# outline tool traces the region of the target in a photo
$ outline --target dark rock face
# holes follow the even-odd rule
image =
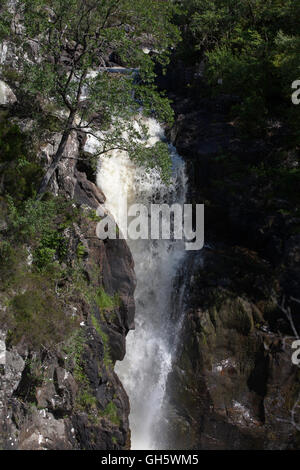
[[[95,209],[99,208],[99,205],[105,203],[105,197],[103,193],[91,182],[87,178],[86,174],[75,170],[76,183],[74,191],[74,199],[80,203],[85,204]]]
[[[134,291],[136,282],[131,254],[124,240],[103,242],[96,237],[96,220],[86,217],[66,234],[69,241],[69,264],[75,259],[78,242],[84,247],[83,264],[84,274],[93,292],[102,287],[109,296],[119,295],[113,313],[106,315],[95,303],[94,308],[79,296],[71,299],[67,307],[74,316],[79,319],[80,327],[66,345],[58,345],[56,350],[30,351],[20,343],[13,347],[8,344],[6,331],[0,331],[0,447],[4,449],[18,449],[27,450],[54,449],[58,450],[83,449],[101,450],[130,448],[130,434],[128,421],[129,401],[121,383],[114,372],[115,360],[122,360],[125,354],[125,339],[129,329],[134,328]],[[97,187],[87,178],[86,174],[77,169],[77,160],[79,153],[79,144],[75,132],[69,140],[64,159],[60,163],[51,184],[52,191],[74,201],[84,211],[93,211],[103,204],[105,197]],[[58,136],[54,136],[53,141],[42,148],[40,158],[48,164],[57,146]]]
[[[299,449],[299,432],[296,427],[300,420],[299,401],[300,391],[298,367],[292,364],[292,343],[295,339],[292,324],[300,331],[298,302],[300,281],[298,218],[294,215],[291,198],[276,194],[270,181],[262,185],[261,178],[249,169],[276,157],[277,148],[283,144],[285,138],[282,130],[270,132],[270,138],[254,138],[242,137],[228,117],[228,107],[235,97],[223,97],[213,100],[176,95],[171,87],[177,121],[169,133],[178,151],[186,160],[190,187],[189,202],[206,204],[205,234],[208,247],[196,256],[188,284],[184,325],[172,372],[168,378],[166,411],[167,423],[161,440],[167,449]]]
[[[188,306],[179,348],[173,369],[168,381],[168,394],[170,398],[167,408],[169,436],[166,445],[176,449],[184,448],[193,449],[284,449],[297,447],[297,433],[292,421],[291,409],[298,400],[299,390],[299,369],[290,362],[293,351],[291,347],[292,338],[271,331],[264,317],[266,312],[276,307],[276,301],[271,295],[258,302],[247,297],[240,289],[220,266],[224,262],[231,265],[232,271],[237,264],[239,253],[228,253],[216,250],[201,253],[201,261],[195,263],[186,300]]]

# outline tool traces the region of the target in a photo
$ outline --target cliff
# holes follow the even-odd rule
[[[124,359],[126,334],[134,325],[134,301],[135,277],[132,257],[125,241],[101,241],[96,236],[97,210],[104,203],[105,197],[88,176],[94,174],[87,159],[81,159],[81,136],[73,133],[65,152],[65,157],[59,164],[48,195],[43,203],[31,201],[31,209],[20,214],[15,186],[21,191],[28,190],[28,179],[25,170],[13,172],[14,182],[10,185],[13,201],[6,194],[1,197],[1,226],[0,237],[1,259],[1,286],[0,297],[1,317],[0,352],[0,448],[25,450],[52,449],[130,449],[130,434],[128,422],[129,406],[128,398],[114,370],[115,361]],[[2,181],[2,195],[10,182],[9,169],[14,162],[9,160],[9,151],[15,153],[17,145],[23,145],[29,168],[33,164],[28,155],[34,144],[38,157],[34,164],[39,168],[47,167],[56,149],[60,136],[58,131],[32,138],[32,120],[23,114],[28,109],[11,99],[11,91],[8,86],[7,98],[2,99],[1,133],[7,150],[0,155],[4,163]],[[13,224],[20,223],[18,228],[13,229]],[[26,232],[20,233],[21,225]],[[30,218],[29,227],[24,228]]]
[[[170,133],[170,138],[186,161],[190,187],[189,202],[205,204],[205,249],[190,260],[191,266],[185,302],[185,320],[172,372],[168,379],[166,411],[168,425],[162,438],[166,447],[173,449],[294,449],[299,447],[299,368],[292,363],[292,343],[295,339],[295,328],[299,330],[299,299],[300,276],[299,253],[300,244],[299,225],[299,197],[297,178],[292,169],[297,167],[297,150],[288,142],[289,130],[284,122],[277,125],[270,123],[268,135],[250,136],[242,132],[230,118],[230,109],[238,97],[212,94],[204,80],[197,73],[196,68],[175,65],[163,82],[174,102],[176,122]]]

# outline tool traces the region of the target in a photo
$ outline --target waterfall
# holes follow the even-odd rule
[[[171,369],[174,346],[176,339],[176,328],[180,323],[180,316],[171,314],[174,304],[172,297],[175,278],[185,256],[185,243],[180,240],[127,240],[134,259],[137,279],[137,286],[135,294],[136,308],[136,329],[127,335],[127,352],[124,361],[116,363],[116,371],[122,382],[130,400],[131,412],[129,416],[132,439],[132,450],[156,448],[154,432],[160,421],[168,373]],[[125,151],[113,151],[110,155],[101,157],[97,178],[97,182],[106,196],[106,208],[115,218],[121,230],[124,229],[122,219],[119,215],[119,209],[126,200],[129,205],[135,203],[149,204],[154,203],[185,203],[187,181],[184,163],[177,153],[175,148],[170,146],[173,168],[171,183],[167,186],[163,183],[157,170],[146,171],[132,162]],[[150,136],[148,144],[153,144],[164,138],[163,129],[156,120],[149,118],[145,122],[148,127]]]

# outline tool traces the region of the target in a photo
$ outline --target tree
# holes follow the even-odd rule
[[[291,83],[299,78],[299,22],[300,0],[180,0],[184,7],[182,15],[178,17],[178,22],[183,34],[183,40],[181,44],[181,55],[185,58],[187,51],[192,51],[192,61],[204,60],[207,81],[213,93],[225,93],[239,98],[239,102],[231,108],[232,117],[246,132],[266,132],[271,115],[288,117],[294,128],[299,127],[296,108],[290,107]]]
[[[154,48],[159,48],[158,60],[166,64],[169,48],[178,40],[178,32],[171,22],[174,7],[172,2],[160,0],[67,0],[20,0],[11,14],[11,24],[15,26],[11,28],[10,37],[22,51],[19,55],[19,66],[23,79],[20,86],[27,95],[35,97],[38,93],[50,103],[63,111],[63,132],[56,154],[41,183],[39,194],[43,194],[59,162],[62,157],[72,130],[95,134],[101,145],[102,153],[114,148],[125,148],[133,159],[142,154],[143,140],[147,133],[144,125],[134,126],[129,119],[138,113],[138,109],[142,103],[145,113],[151,113],[156,109],[160,119],[171,119],[171,111],[167,99],[158,93],[154,84],[154,62],[152,57],[143,52],[143,44],[148,43]],[[160,145],[152,149],[149,165],[166,169],[167,151]],[[118,57],[118,62],[131,69],[131,73],[114,74],[109,73],[106,64],[112,54]],[[28,50],[34,44],[36,53],[28,55]],[[6,32],[7,20],[2,22],[1,31]],[[7,3],[4,12],[10,11]]]
[[[236,40],[238,34],[243,30],[247,33],[248,30],[255,31],[264,36],[265,41],[271,41],[279,29],[289,28],[293,15],[297,16],[296,5],[299,0],[186,0],[177,0],[183,4],[183,13],[179,18],[179,23],[184,25],[185,33],[190,39],[195,49],[204,52],[210,51],[217,47]]]

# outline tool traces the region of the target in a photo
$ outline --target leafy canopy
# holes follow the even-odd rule
[[[183,12],[177,18],[177,23],[182,28],[183,40],[180,50],[182,55],[188,54],[193,62],[204,60],[206,64],[206,77],[210,86],[217,92],[233,94],[240,98],[240,104],[235,109],[235,116],[244,121],[244,125],[249,128],[253,127],[255,134],[264,123],[265,118],[275,114],[282,116],[290,115],[292,128],[299,128],[299,112],[297,118],[295,107],[291,107],[291,84],[300,77],[300,0],[182,0]]]
[[[19,67],[22,72],[21,88],[26,94],[34,97],[39,96],[61,109],[61,115],[64,121],[64,127],[69,134],[74,129],[89,133],[88,130],[117,128],[136,116],[142,104],[145,114],[155,113],[159,119],[169,122],[172,118],[172,112],[167,99],[158,93],[155,85],[154,60],[151,54],[147,54],[142,50],[145,45],[151,49],[159,51],[155,59],[166,66],[171,46],[175,45],[179,38],[178,29],[171,23],[175,7],[172,1],[156,0],[71,0],[67,2],[62,0],[22,0],[17,3],[16,10],[11,13],[13,24],[18,24],[10,33],[22,53],[19,56]],[[130,69],[121,73],[111,73],[106,65],[112,61]],[[128,148],[138,145],[128,127]],[[160,159],[156,149],[151,157],[160,167]],[[7,21],[2,20],[0,31],[6,32]],[[116,138],[113,146],[119,145]]]

